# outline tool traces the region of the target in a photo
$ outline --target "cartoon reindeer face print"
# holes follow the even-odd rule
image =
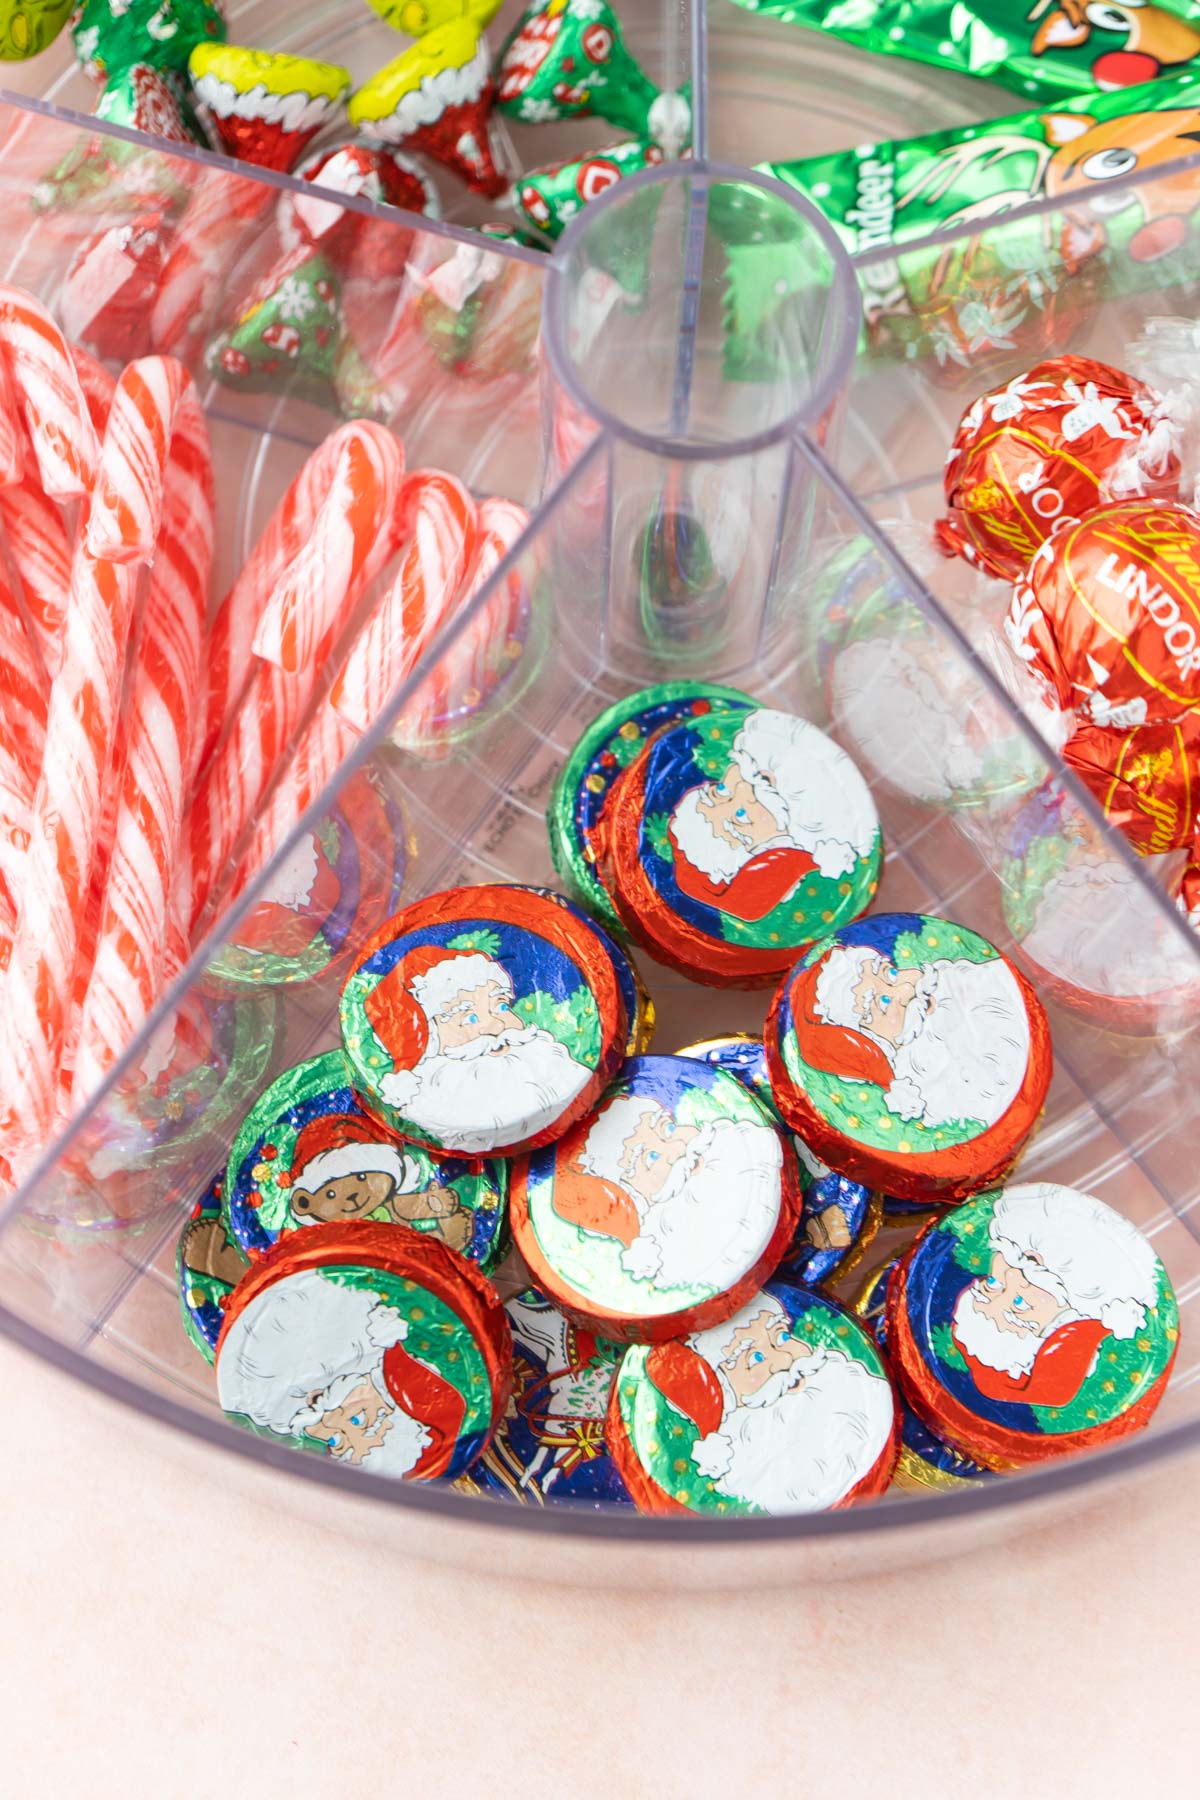
[[[1194,156],[1200,143],[1200,109],[1179,109],[1163,112],[1136,114],[1100,123],[1085,114],[1047,114],[1042,121],[1048,143],[1054,147],[1043,174],[1043,191],[1050,198],[1082,202],[1089,213],[1102,217],[1114,216],[1134,206],[1141,208],[1142,223],[1130,240],[1129,253],[1136,261],[1151,262],[1179,248],[1187,238],[1187,221],[1200,203],[1200,183],[1194,169],[1112,189],[1107,185],[1118,177],[1140,173],[1152,178],[1154,169]]]
[[[1091,42],[1094,33],[1124,38],[1124,48],[1103,48],[1092,64],[1092,74],[1097,86],[1106,89],[1119,89],[1156,78],[1163,70],[1187,63],[1200,52],[1200,30],[1173,11],[1147,0],[1036,0],[1027,17],[1029,23],[1041,20],[1030,44],[1034,56],[1053,50],[1074,49]]]

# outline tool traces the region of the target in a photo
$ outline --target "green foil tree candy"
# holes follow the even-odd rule
[[[498,111],[524,123],[541,123],[594,114],[642,139],[661,145],[669,155],[675,155],[688,143],[691,125],[690,103],[684,92],[663,94],[651,83],[625,45],[618,19],[605,0],[535,0],[503,47],[497,65]]]

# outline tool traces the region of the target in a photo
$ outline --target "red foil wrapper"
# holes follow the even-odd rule
[[[1154,855],[1186,847],[1193,839],[1200,814],[1200,718],[1190,716],[1182,722],[1170,724],[1150,723],[1122,731],[1081,722],[1063,748],[1063,759],[1079,775],[1113,823],[1142,855]]]
[[[1007,640],[1053,704],[1075,714],[1078,721],[1121,731],[1150,724],[1178,723],[1200,705],[1200,514],[1170,502],[1133,500],[1099,506],[1081,519],[1062,522],[1050,535],[1015,588],[1005,626]]]
[[[1054,527],[1062,520],[1078,518],[1107,501],[1131,495],[1173,498],[1178,490],[1179,469],[1174,432],[1159,396],[1139,380],[1092,359],[1067,355],[1038,363],[1026,373],[978,398],[964,415],[951,446],[943,479],[949,516],[934,527],[936,540],[945,555],[959,555],[996,577],[1017,581]]]
[[[327,252],[349,278],[361,276],[373,282],[397,279],[404,270],[414,235],[398,223],[346,212],[335,203],[320,197],[289,192],[281,195],[277,216],[279,235],[288,249],[300,244]],[[403,153],[382,145],[348,142],[324,147],[302,162],[294,173],[318,187],[340,195],[362,197],[435,218],[441,213],[435,187],[421,168]]]
[[[155,210],[105,227],[79,246],[66,273],[59,299],[59,314],[65,331],[74,340],[85,344],[100,357],[126,362],[146,348],[147,323],[162,283],[173,236],[165,213]]]

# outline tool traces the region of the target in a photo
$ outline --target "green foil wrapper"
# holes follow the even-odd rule
[[[76,54],[88,72],[103,82],[139,63],[184,76],[192,48],[205,41],[225,41],[226,28],[221,9],[210,0],[83,0],[71,26]]]
[[[690,138],[691,120],[690,102],[684,92],[663,94],[651,83],[624,44],[619,20],[603,0],[534,0],[503,46],[496,67],[497,111],[525,123],[543,123],[590,115],[598,116],[638,137],[663,145],[672,155],[678,153]]]
[[[1183,70],[1200,70],[1200,4],[1161,5],[1152,0],[963,0],[942,0],[938,4],[899,0],[737,0],[749,10],[815,29],[876,52],[904,56],[960,73],[990,79],[1036,101],[1055,101],[1072,94],[1126,88]]]
[[[663,161],[662,153],[653,143],[629,142],[523,175],[513,195],[521,223],[544,239],[557,239],[578,210],[620,180]],[[612,241],[603,252],[592,247],[592,257],[607,267],[628,290],[630,261],[640,271],[633,285],[639,288],[648,253],[649,229],[660,198],[656,190],[645,193],[641,207],[630,207],[609,225]]]
[[[256,285],[231,327],[209,343],[205,358],[208,369],[222,384],[247,392],[282,392],[328,405],[343,344],[339,281],[325,256],[299,248]]]
[[[977,371],[987,350],[1036,352],[1064,342],[1099,299],[1164,285],[1185,275],[1193,214],[1200,206],[1200,178],[1193,169],[1155,179],[1156,168],[1195,154],[1200,141],[1199,75],[1176,77],[1119,92],[1074,96],[1053,109],[1017,113],[969,127],[763,167],[823,210],[848,251],[864,259],[859,266],[866,332],[873,347]],[[727,246],[729,358],[736,365],[753,363],[752,346],[768,337],[782,278],[791,293],[806,283],[804,268],[787,266],[783,248],[750,241],[750,234],[728,220],[720,227]],[[1031,201],[1055,201],[1055,209],[1031,212]]]

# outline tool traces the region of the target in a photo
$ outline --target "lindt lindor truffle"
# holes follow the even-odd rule
[[[764,1034],[772,1091],[783,1118],[830,1167],[903,1200],[949,1204],[1002,1178],[1038,1119],[1052,1076],[1049,1022],[1030,984],[990,943],[964,926],[928,915],[875,914],[818,942],[784,979],[772,1003]]]
[[[921,1237],[888,1286],[887,1333],[894,1368],[908,1403],[932,1429],[968,1456],[993,1469],[1015,1468],[1105,1444],[1144,1427],[1162,1397],[1178,1345],[1178,1310],[1169,1278],[1150,1243],[1129,1220],[1091,1195],[1051,1183],[1032,1183],[986,1193],[949,1212]]]
[[[777,1265],[795,1233],[800,1201],[795,1153],[769,1111],[736,1078],[710,1065],[679,1057],[641,1056],[629,1060],[594,1110],[555,1144],[516,1162],[510,1172],[510,1209],[515,1243],[538,1285],[568,1317],[599,1335],[625,1340],[660,1341],[729,1318]]]
[[[594,930],[547,896],[519,887],[485,886],[452,890],[429,897],[397,914],[362,947],[341,994],[341,1026],[353,1084],[367,1110],[395,1133],[443,1154],[511,1154],[552,1141],[588,1112],[621,1064],[630,1029],[613,960]]]
[[[573,1324],[532,1286],[514,1295],[504,1306],[513,1336],[513,1398],[491,1445],[459,1487],[533,1505],[564,1503],[602,1508],[630,1504],[630,1496],[608,1450],[605,1435],[610,1392],[624,1347]]]
[[[504,1163],[453,1158],[435,1159],[418,1146],[400,1141],[364,1113],[352,1090],[344,1057],[339,1050],[322,1054],[281,1073],[250,1110],[235,1137],[225,1177],[223,1215],[231,1238],[247,1258],[259,1257],[287,1232],[355,1219],[403,1227],[434,1237],[488,1273],[501,1261],[507,1249],[506,1170]]]
[[[875,894],[883,849],[879,820],[868,785],[847,754],[808,721],[789,714],[757,708],[744,712],[729,708],[680,721],[657,734],[614,786],[603,816],[603,874],[626,930],[658,960],[704,984],[758,986],[784,970],[800,948],[861,913]]]
[[[883,1201],[865,1185],[835,1173],[809,1150],[800,1137],[791,1136],[799,1165],[801,1210],[797,1231],[780,1264],[780,1278],[810,1287],[842,1278],[858,1264],[880,1227]],[[741,1079],[775,1113],[762,1040],[749,1034],[733,1034],[693,1043],[676,1054],[710,1063]]]
[[[900,1418],[891,1379],[874,1340],[859,1322],[816,1292],[773,1281],[750,1298],[736,1316],[672,1342],[628,1349],[620,1366],[610,1401],[608,1431],[609,1448],[640,1511],[713,1515],[781,1515],[843,1508],[870,1500],[888,1488],[897,1454]]]
[[[657,731],[686,717],[702,718],[716,708],[750,709],[754,703],[739,690],[700,682],[670,682],[639,690],[603,710],[581,734],[554,782],[547,811],[550,850],[557,873],[575,899],[611,932],[624,936],[624,929],[599,876],[599,822],[615,783]]]
[[[1175,432],[1162,397],[1135,378],[1090,358],[1069,355],[1050,358],[976,399],[961,419],[947,458],[944,480],[948,516],[935,526],[936,539],[946,555],[960,555],[1001,579],[1016,582],[1057,523],[1079,518],[1105,501],[1150,495],[1173,498],[1180,478]]]
[[[345,1222],[290,1234],[249,1271],[229,1300],[216,1354],[218,1393],[224,1411],[253,1430],[373,1474],[408,1480],[452,1479],[469,1469],[491,1441],[511,1392],[511,1336],[500,1299],[479,1270],[434,1239],[384,1225]]]

